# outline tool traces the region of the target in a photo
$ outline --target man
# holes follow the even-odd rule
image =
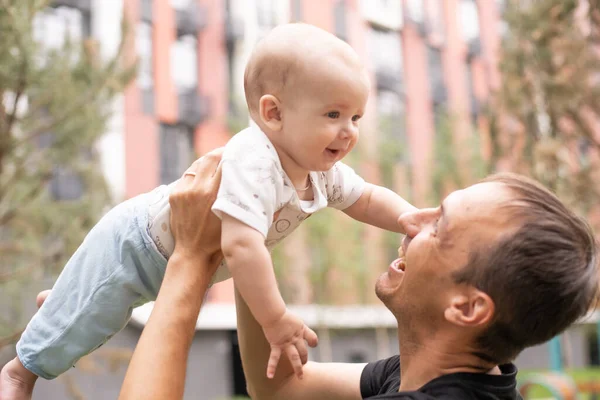
[[[250,394],[255,399],[466,399],[520,399],[516,389],[516,368],[511,362],[523,349],[546,341],[565,329],[589,310],[597,296],[598,282],[595,241],[588,225],[570,211],[552,194],[533,181],[516,175],[497,175],[471,187],[450,194],[438,208],[420,210],[400,217],[399,222],[407,233],[399,252],[400,256],[378,279],[375,290],[379,298],[397,318],[400,355],[368,364],[305,364],[303,380],[296,379],[289,361],[281,362],[274,379],[266,379],[264,372],[269,353],[269,347],[259,327],[241,298],[237,295],[238,329],[242,359]],[[306,353],[299,356],[306,362]]]
[[[595,243],[589,227],[561,204],[557,198],[531,180],[512,175],[501,175],[452,194],[437,209],[426,209],[402,216],[399,220],[408,233],[400,251],[402,257],[391,264],[376,284],[377,295],[398,319],[400,355],[369,364],[309,363],[305,365],[303,379],[297,379],[287,358],[281,361],[274,379],[267,379],[264,372],[271,349],[262,331],[240,296],[236,296],[241,353],[249,390],[254,399],[358,399],[362,398],[409,399],[516,399],[516,367],[509,363],[525,348],[550,339],[586,313],[596,298],[598,283]],[[179,287],[174,284],[161,290],[157,303],[165,301],[153,319],[156,323],[137,349],[123,389],[122,398],[139,398],[151,393],[162,393],[159,398],[181,398],[183,379],[173,379],[172,371],[185,364],[199,301],[177,313],[167,313],[169,302],[177,303]],[[214,168],[217,162],[213,161],[197,171],[197,177],[189,188],[182,188],[183,204],[208,205],[216,192]],[[200,282],[197,287],[206,288],[206,275],[215,271],[208,261],[197,263],[199,269],[186,268],[181,276],[174,267],[171,277],[185,276]],[[186,238],[187,247],[180,247],[181,261],[206,260],[204,256],[198,257],[192,228],[177,234],[178,242]],[[211,234],[206,221],[206,207],[199,207],[197,212],[184,214],[188,226],[203,227],[203,235]],[[163,341],[157,333],[161,327],[180,321],[185,318],[185,328],[170,331],[171,340]],[[303,351],[299,356],[304,364],[308,355]],[[206,179],[205,190],[195,189]],[[212,224],[213,234],[218,234],[218,224]],[[150,371],[155,378],[147,379]]]

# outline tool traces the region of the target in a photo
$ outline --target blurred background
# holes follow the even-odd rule
[[[368,180],[388,186],[418,206],[437,206],[446,194],[496,171],[516,171],[539,179],[600,231],[600,0],[15,0],[0,0],[0,366],[14,356],[14,345],[35,310],[35,293],[50,287],[68,258],[101,215],[119,202],[177,179],[195,158],[221,145],[249,123],[242,83],[245,64],[256,41],[277,24],[300,21],[319,26],[348,42],[365,61],[373,83],[367,112],[362,121],[360,142],[346,161]],[[374,298],[374,282],[395,257],[401,237],[356,223],[340,213],[326,211],[308,221],[273,252],[283,298],[320,334],[320,344],[310,358],[323,361],[366,362],[398,353],[394,317]],[[223,399],[246,395],[236,336],[232,281],[213,286],[202,310],[189,364],[186,399]],[[54,382],[39,381],[33,399],[116,399],[129,358],[153,305],[137,308],[130,324],[98,351],[80,361],[75,368]],[[523,379],[539,370],[565,370],[582,392],[599,391],[597,318],[596,312],[550,343],[525,351],[517,361]]]

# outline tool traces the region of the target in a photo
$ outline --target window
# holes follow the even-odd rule
[[[82,177],[71,168],[59,165],[55,165],[53,168],[52,175],[48,187],[50,194],[55,201],[71,201],[80,199],[85,190]],[[36,143],[39,148],[42,149],[48,148],[54,145],[55,139],[55,134],[52,132],[44,132],[37,137]]]
[[[395,31],[372,28],[368,30],[368,48],[369,56],[373,63],[377,77],[377,83],[379,88],[401,91],[401,87],[403,78],[403,55],[401,38],[399,32]]]
[[[437,0],[426,0],[426,14],[427,28],[430,33],[436,35],[439,39],[443,39],[445,36],[445,29],[443,11],[443,4]]]
[[[378,129],[384,140],[393,142],[394,148],[398,150],[392,157],[397,160],[401,160],[405,159],[407,142],[406,140],[405,121],[405,106],[403,96],[399,93],[386,90],[382,90],[377,93],[377,97]]]
[[[461,33],[463,40],[467,43],[478,40],[480,35],[479,16],[477,6],[475,0],[460,0],[458,9],[459,25],[461,28]]]
[[[578,148],[579,152],[580,162],[583,167],[589,167],[590,165],[589,155],[590,153],[591,143],[589,139],[584,137],[583,137],[579,139],[578,144]]]
[[[430,89],[432,101],[436,105],[440,105],[446,103],[446,87],[444,81],[442,59],[442,54],[440,49],[429,45],[428,50],[428,66]]]
[[[302,21],[303,17],[302,6],[302,0],[291,0],[291,22],[295,22]]]
[[[141,0],[140,3],[140,18],[142,21],[151,22],[152,20],[152,4],[153,0]]]
[[[276,21],[275,14],[275,10],[273,2],[275,0],[256,0],[257,14],[258,23],[260,27],[265,28],[271,28],[275,26]]]
[[[364,363],[368,362],[368,359],[365,353],[361,351],[353,351],[348,354],[348,357],[347,362],[352,363]]]
[[[170,125],[162,124],[160,131],[160,180],[161,184],[167,184],[179,179],[185,170],[192,163],[194,155],[193,144],[193,129],[180,125]]]
[[[137,81],[140,88],[149,88],[153,87],[153,54],[152,43],[152,26],[146,22],[141,22],[137,24],[136,37],[136,48],[139,59],[139,65]]]
[[[345,0],[338,0],[334,8],[334,17],[335,35],[341,39],[347,42],[347,25],[346,21],[347,13],[346,7]]]
[[[508,24],[505,19],[504,16],[507,7],[506,0],[496,0],[496,4],[497,8],[499,23],[500,24],[499,29],[500,36],[503,38],[507,36],[508,32]]]
[[[377,27],[384,29],[398,30],[402,28],[403,22],[403,15],[402,0],[361,0],[360,5],[361,13],[364,19],[371,24]]]
[[[71,169],[62,167],[56,167],[51,180],[50,181],[50,192],[54,200],[59,201],[69,201],[78,200],[84,193],[84,186],[81,177]]]
[[[136,49],[139,60],[137,83],[141,91],[142,97],[142,111],[147,114],[152,114],[154,109],[154,89],[153,66],[153,55],[152,26],[149,22],[143,21],[138,23],[136,30]]]
[[[179,93],[190,90],[195,90],[197,86],[198,76],[197,40],[195,36],[190,35],[186,35],[178,38],[173,45],[171,49],[171,73],[172,79]]]
[[[42,43],[44,47],[50,50],[58,49],[64,46],[67,39],[77,42],[90,35],[91,27],[90,18],[89,14],[75,8],[62,6],[55,8],[49,7],[40,12],[34,17],[33,24],[33,37],[38,43]]]
[[[186,10],[192,4],[192,0],[169,0],[170,2],[171,7],[176,10]]]
[[[423,0],[406,0],[406,4],[407,16],[412,22],[419,24],[423,24],[424,22],[425,12],[424,7]]]
[[[472,124],[476,125],[479,112],[479,103],[475,93],[473,77],[472,62],[467,62],[465,66],[467,88],[469,99],[471,120]]]

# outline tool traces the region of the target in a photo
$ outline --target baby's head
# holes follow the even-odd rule
[[[358,56],[348,44],[329,33],[311,25],[295,23],[277,27],[258,43],[247,65],[244,78],[244,84],[247,104],[252,118],[270,138],[282,157],[287,157],[304,170],[321,171],[328,170],[354,147],[358,138],[358,121],[364,113],[370,88],[368,75]]]

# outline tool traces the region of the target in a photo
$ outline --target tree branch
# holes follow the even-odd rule
[[[591,145],[595,147],[596,151],[600,152],[600,142],[595,137],[595,133],[593,129],[585,122],[584,118],[580,115],[578,111],[571,109],[565,111],[566,115],[570,118],[572,123],[574,123],[581,131],[588,141],[589,141]]]
[[[24,138],[16,143],[13,147],[17,147],[22,144],[33,140],[41,134],[52,130],[52,128],[67,120],[74,113],[81,107],[81,104],[86,104],[98,95],[99,90],[104,87],[106,87],[116,68],[121,60],[124,50],[126,40],[122,39],[116,54],[111,60],[105,69],[104,73],[99,80],[97,84],[92,87],[86,92],[73,101],[72,106],[68,108],[58,117],[54,118],[54,120],[36,128],[24,135]]]
[[[24,330],[25,329],[21,329],[8,336],[0,338],[0,349],[1,349],[9,345],[11,345],[17,342],[20,338]]]
[[[6,283],[12,281],[14,281],[22,277],[29,275],[35,270],[36,266],[37,265],[33,264],[31,266],[20,268],[15,271],[0,274],[0,284]]]

